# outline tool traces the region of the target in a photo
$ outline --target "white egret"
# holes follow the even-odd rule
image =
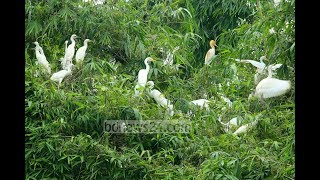
[[[145,66],[146,64],[146,69],[143,69],[139,70],[138,75],[138,84],[143,85],[141,86],[145,86],[147,81],[147,77],[150,70],[150,65],[148,63],[151,61],[156,61],[154,60],[150,57],[147,57],[144,61]]]
[[[36,57],[38,61],[39,64],[45,69],[48,74],[51,74],[51,69],[50,65],[45,56],[43,51],[42,46],[41,48],[39,44],[36,40],[36,42],[32,42],[36,45],[35,49]]]
[[[152,98],[161,106],[167,109],[169,113],[170,116],[173,116],[174,114],[173,106],[170,101],[171,100],[166,99],[164,95],[158,90],[157,89],[153,89],[154,85],[154,83],[153,81],[149,81],[145,84],[147,84],[147,94]]]
[[[146,64],[146,69],[143,69],[139,70],[138,75],[138,81],[136,86],[135,87],[135,95],[139,95],[143,92],[141,92],[144,88],[147,82],[148,72],[149,74],[150,68],[149,62],[152,61],[156,61],[151,58],[152,57],[147,57],[144,61],[145,66]]]
[[[258,119],[254,120],[256,121],[240,126],[235,132],[232,133],[235,135],[241,134],[246,132],[258,123]]]
[[[189,103],[191,103],[200,107],[201,109],[204,108],[208,111],[209,109],[209,104],[211,101],[204,99],[197,99],[199,100],[194,100]]]
[[[65,54],[66,64],[72,64],[72,60],[74,56],[75,52],[75,38],[77,38],[77,35],[73,34],[70,38],[70,39],[72,43],[68,46]]]
[[[65,43],[65,54],[63,58],[60,58],[61,63],[62,67],[62,69],[66,69],[66,56],[68,45],[68,40],[66,40]]]
[[[201,110],[202,109],[205,108],[207,112],[208,110],[209,112],[209,104],[211,101],[204,99],[197,99],[199,100],[194,100],[189,103],[189,104],[199,106]],[[188,114],[190,117],[193,113],[190,109],[187,114]]]
[[[205,62],[204,63],[205,65],[209,65],[212,61],[212,60],[215,55],[215,46],[217,46],[215,41],[213,40],[212,39],[209,43],[211,48],[207,51],[205,58]]]
[[[51,80],[59,83],[59,87],[61,83],[65,77],[72,74],[71,68],[72,70],[73,65],[71,65],[67,67],[67,70],[64,69],[52,74],[51,78],[49,79]]]
[[[89,39],[85,39],[84,42],[84,46],[81,47],[77,50],[75,58],[76,59],[76,63],[82,63],[86,55],[86,51],[88,46],[88,42],[93,42]]]
[[[286,93],[290,90],[291,86],[291,82],[287,80],[281,80],[274,78],[272,78],[272,69],[273,65],[269,65],[268,68],[268,77],[260,81],[258,85],[257,85],[254,93],[252,95],[260,98],[269,98],[273,97],[280,96]]]

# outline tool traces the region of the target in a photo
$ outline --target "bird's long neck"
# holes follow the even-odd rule
[[[35,49],[36,54],[39,54],[40,56],[41,52],[41,48],[38,46],[36,46]]]
[[[260,63],[264,63],[262,58],[261,60],[260,58]]]
[[[73,37],[70,38],[70,39],[72,43],[70,44],[74,46],[75,45],[75,41]]]
[[[84,43],[84,47],[87,47],[88,46],[88,42],[86,40]]]
[[[146,66],[146,71],[149,72],[150,68],[150,66],[147,61],[144,62]]]

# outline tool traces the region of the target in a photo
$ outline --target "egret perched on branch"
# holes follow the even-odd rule
[[[143,69],[139,70],[138,75],[138,82],[136,86],[135,87],[135,94],[137,95],[141,94],[141,89],[145,89],[144,88],[147,82],[147,79],[150,68],[149,62],[154,61],[156,61],[150,57],[147,57],[144,61],[145,66],[146,64],[146,69]]]
[[[286,93],[290,90],[291,86],[291,82],[287,80],[281,80],[274,78],[272,78],[272,69],[273,65],[269,65],[268,68],[268,77],[260,81],[256,88],[255,92],[252,95],[260,98],[268,98],[273,97],[280,96]]]
[[[45,69],[48,74],[51,74],[51,68],[49,62],[47,61],[42,48],[37,41],[36,42],[32,42],[36,45],[35,49],[36,57],[38,61],[39,64]]]
[[[75,58],[76,59],[76,63],[80,63],[80,65],[83,61],[86,55],[86,51],[88,46],[88,42],[93,42],[89,39],[85,39],[84,42],[84,46],[81,47],[77,50]]]
[[[149,81],[146,83],[147,87],[147,94],[152,98],[161,106],[167,109],[168,112],[170,116],[173,116],[174,114],[173,106],[170,101],[171,100],[166,99],[162,93],[158,90],[157,89],[153,89],[154,85],[154,83],[153,81]]]
[[[73,34],[70,38],[71,42],[72,42],[67,48],[65,55],[66,62],[66,66],[70,66],[68,65],[72,64],[72,60],[74,56],[75,52],[75,38],[77,38],[77,35]]]
[[[215,55],[215,45],[217,48],[216,42],[213,40],[212,39],[209,43],[211,47],[207,52],[205,58],[205,63],[203,64],[208,65],[212,62],[212,60]]]
[[[66,70],[64,69],[57,72],[53,74],[52,75],[50,79],[51,80],[59,83],[59,87],[61,83],[65,77],[72,74],[72,71],[71,70],[73,66],[73,64],[72,64],[66,68],[68,69]]]

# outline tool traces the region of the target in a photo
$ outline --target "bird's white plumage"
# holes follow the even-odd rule
[[[241,125],[242,121],[242,118],[238,118],[238,117],[233,118],[229,121],[227,123],[223,123],[221,120],[221,117],[219,116],[218,120],[221,124],[225,126],[224,130],[225,132],[229,132],[231,127],[237,126]]]
[[[72,43],[68,46],[65,54],[66,63],[67,65],[65,66],[68,66],[68,64],[72,64],[72,60],[74,56],[75,52],[75,40],[73,40],[77,37],[74,33],[70,38],[70,39]]]
[[[68,40],[66,40],[65,43],[65,54],[63,58],[60,58],[61,63],[62,67],[62,69],[66,69],[66,62],[67,64],[66,60],[66,56],[68,45]]]
[[[207,110],[209,110],[209,105],[210,101],[205,99],[197,99],[199,100],[194,100],[189,103],[191,103],[200,107],[201,109],[204,108]]]
[[[41,67],[45,69],[45,71],[49,74],[51,74],[51,69],[50,65],[45,56],[42,48],[39,44],[38,42],[34,42],[35,46],[36,45],[35,49],[36,57],[38,61],[38,62],[41,66]]]
[[[167,109],[169,113],[170,116],[173,116],[174,112],[173,107],[170,100],[166,99],[164,95],[158,90],[157,89],[153,89],[154,85],[154,83],[153,81],[149,81],[145,84],[147,84],[147,94],[152,98],[161,106]]]
[[[213,48],[209,49],[205,57],[205,65],[209,65],[212,61],[212,60],[215,55],[215,51],[214,46]]]
[[[50,79],[51,80],[59,83],[60,85],[61,83],[64,78],[72,73],[71,71],[71,67],[69,66],[67,70],[61,70],[55,73],[53,73]]]
[[[257,72],[259,73],[263,73],[264,68],[265,70],[266,64],[262,61],[266,59],[266,56],[261,56],[260,58],[260,62],[253,60],[245,60],[235,59],[236,61],[245,63],[249,63],[256,67],[257,68]]]
[[[260,81],[256,88],[255,95],[256,97],[269,98],[273,97],[280,96],[286,93],[290,90],[291,84],[290,86],[290,81],[275,79],[277,78],[267,78]]]
[[[150,61],[154,61],[151,57],[147,57],[144,61],[144,63],[146,67],[146,69],[143,69],[139,70],[138,75],[138,79],[137,86],[136,84],[134,91],[135,89],[135,95],[138,95],[142,93],[141,90],[141,89],[143,90],[146,85],[149,71],[150,69],[150,65],[148,64]]]
[[[268,77],[260,81],[256,88],[254,95],[255,96],[261,98],[269,98],[273,97],[280,96],[286,93],[290,90],[291,86],[291,85],[290,81],[286,80],[281,80],[274,78],[272,78],[272,65],[269,65],[268,68],[268,73],[269,71]]]
[[[92,41],[89,39],[85,39],[84,42],[84,46],[81,47],[77,50],[75,58],[76,59],[76,63],[81,63],[84,59],[86,55],[86,51],[88,46],[88,42]]]
[[[216,42],[213,40],[211,40],[209,44],[210,44],[211,48],[207,51],[205,58],[205,62],[204,63],[205,65],[209,65],[212,61],[212,60],[215,55],[215,50]]]
[[[234,132],[232,133],[235,135],[241,134],[247,132],[247,131],[258,123],[258,120],[255,120],[254,122],[246,124],[241,126]]]

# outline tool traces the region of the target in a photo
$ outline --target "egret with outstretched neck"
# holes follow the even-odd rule
[[[147,82],[148,74],[150,70],[150,67],[149,62],[154,61],[156,61],[150,57],[147,57],[144,61],[144,63],[146,67],[147,68],[139,70],[138,75],[138,81],[136,86],[135,87],[135,95],[140,95],[142,90],[143,90]]]
[[[71,42],[72,42],[67,48],[65,55],[66,62],[66,66],[69,66],[67,65],[72,64],[72,60],[74,56],[75,52],[75,38],[77,38],[77,35],[73,34],[70,38]]]

